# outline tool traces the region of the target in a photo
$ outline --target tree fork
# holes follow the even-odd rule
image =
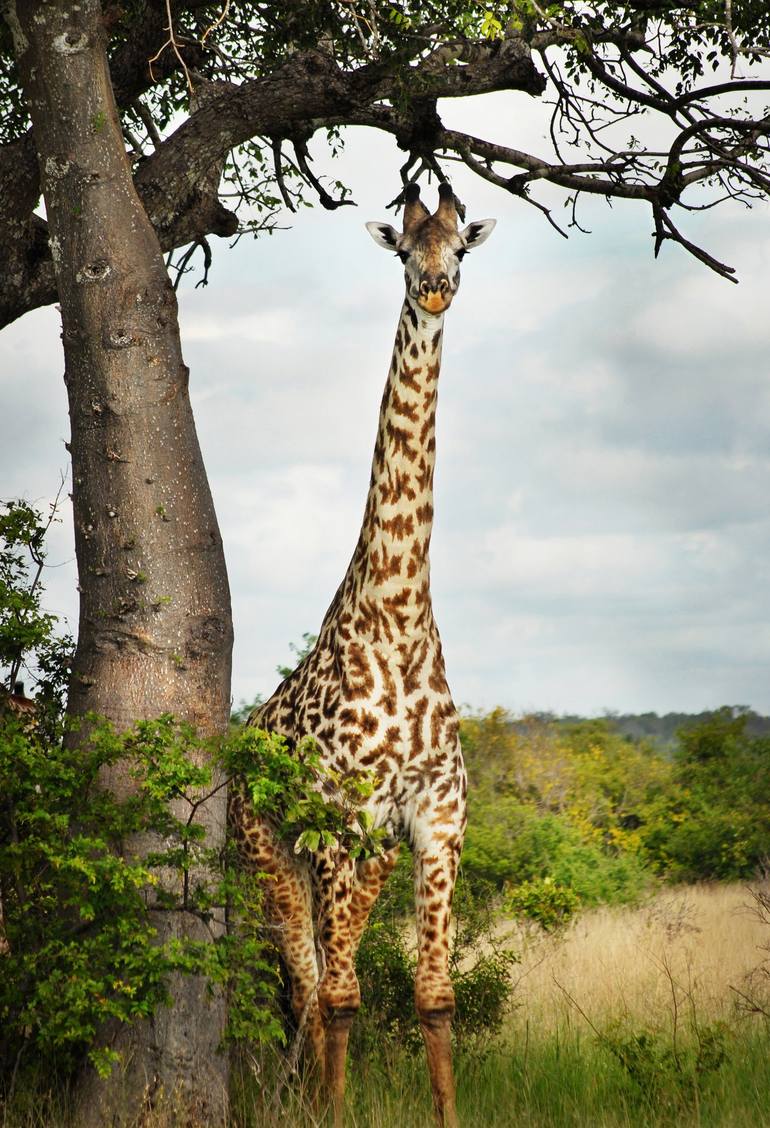
[[[78,642],[68,712],[77,718],[93,710],[123,729],[137,719],[172,712],[210,736],[224,731],[228,718],[232,632],[229,592],[222,545],[193,421],[179,337],[176,303],[155,233],[133,185],[110,81],[100,3],[82,0],[77,4],[18,0],[5,5],[33,125],[62,316],[66,382],[70,409],[75,536],[81,598]],[[88,1070],[80,1082],[78,1119],[81,1126],[133,1123],[144,1106],[166,1099],[180,1100],[206,1124],[223,1124],[226,1113],[227,1063],[219,1050],[226,1005],[200,978],[175,976],[169,986],[173,1002],[142,1023],[102,1031],[102,1043],[121,1051],[122,1065],[105,1082]],[[173,936],[211,939],[211,928],[190,913],[149,910],[160,940]],[[213,848],[224,844],[226,800],[223,788],[198,813]],[[103,780],[119,796],[129,793],[133,785],[125,766],[117,765]],[[152,843],[132,842],[131,852],[152,848]]]

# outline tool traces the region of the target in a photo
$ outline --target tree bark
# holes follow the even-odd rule
[[[62,317],[66,383],[69,397],[75,531],[80,591],[79,635],[68,707],[74,716],[96,711],[120,727],[167,711],[195,724],[204,736],[224,731],[228,718],[232,632],[229,592],[221,540],[195,430],[179,336],[176,304],[156,234],[137,195],[127,161],[110,80],[99,2],[17,0],[6,8],[32,119]],[[123,1054],[123,1064],[106,1083],[90,1072],[80,1082],[79,1124],[91,1126],[135,1122],[142,1108],[166,1097],[194,1110],[203,1124],[222,1124],[226,1113],[226,1056],[218,1052],[225,1016],[224,998],[209,995],[203,981],[177,976],[170,986],[174,1002],[144,1023],[104,1031],[104,1039]],[[190,913],[149,910],[162,940],[171,935],[209,938],[208,929]],[[199,811],[212,847],[223,845],[226,797],[223,790]],[[119,794],[127,794],[133,783],[120,765],[104,781]]]

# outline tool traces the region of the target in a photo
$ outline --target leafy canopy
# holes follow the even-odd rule
[[[458,163],[543,213],[561,233],[580,227],[580,198],[586,193],[639,202],[653,214],[655,252],[672,240],[727,278],[734,272],[685,235],[679,216],[735,198],[749,205],[769,193],[770,8],[764,0],[554,0],[509,0],[505,3],[317,0],[301,4],[267,5],[231,0],[225,5],[175,0],[170,28],[164,0],[133,0],[105,8],[105,26],[114,90],[136,184],[167,252],[187,246],[175,265],[183,273],[197,244],[211,262],[207,236],[274,230],[284,213],[316,200],[329,209],[352,203],[350,187],[324,181],[313,171],[311,147],[319,137],[333,154],[341,150],[346,126],[365,126],[391,133],[404,153],[401,181],[432,175],[446,181]],[[0,201],[0,232],[24,266],[0,282],[7,319],[55,297],[52,273],[47,288],[40,280],[45,221],[19,223],[37,203],[34,147],[19,146],[29,128],[8,29],[0,24],[0,183],[6,183],[6,199]],[[510,114],[498,138],[448,129],[441,118],[443,99],[515,91],[540,105],[542,144],[529,151],[518,133],[519,114]],[[543,181],[560,188],[568,219],[557,222]]]

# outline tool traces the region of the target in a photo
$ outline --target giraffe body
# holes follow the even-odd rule
[[[464,832],[466,786],[457,715],[447,684],[441,645],[430,598],[429,547],[432,526],[436,402],[444,315],[459,284],[459,259],[470,244],[484,240],[493,220],[458,231],[451,190],[443,190],[438,212],[431,217],[410,186],[401,236],[386,224],[367,225],[377,241],[395,250],[406,263],[407,290],[382,403],[363,526],[350,565],[322,624],[314,649],[248,722],[296,741],[311,734],[325,766],[340,774],[373,772],[378,782],[364,807],[387,836],[385,855],[358,862],[328,849],[306,859],[296,858],[237,792],[231,803],[236,837],[246,862],[273,875],[267,891],[268,910],[291,979],[294,1014],[306,1025],[335,1111],[336,1123],[341,1123],[347,1031],[361,1000],[352,962],[370,910],[397,858],[399,841],[407,840],[414,854],[418,957],[414,996],[426,1046],[438,1123],[456,1124],[449,1035],[454,999],[448,971],[448,938],[451,902]]]

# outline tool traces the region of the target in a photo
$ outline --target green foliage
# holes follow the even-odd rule
[[[356,970],[361,990],[362,1004],[352,1031],[353,1053],[359,1057],[375,1057],[384,1043],[392,1043],[417,1049],[421,1040],[414,1002],[414,978],[416,959],[413,951],[408,947],[403,924],[383,921],[374,919],[365,931],[356,957]]]
[[[555,931],[570,920],[580,904],[579,898],[572,888],[554,883],[553,878],[547,877],[542,879],[522,882],[506,891],[504,905],[505,911],[515,916],[521,916],[536,922],[546,931]]]
[[[77,747],[41,739],[34,729],[26,732],[17,718],[5,717],[0,724],[0,878],[8,952],[3,958],[0,1006],[5,1066],[23,1049],[33,1056],[50,1053],[67,1069],[89,1048],[99,1025],[107,1018],[125,1023],[147,1015],[168,1000],[168,975],[173,972],[204,976],[227,990],[230,1003],[228,1037],[256,1043],[283,1037],[273,1001],[278,983],[272,950],[261,928],[260,889],[256,876],[242,873],[230,858],[210,849],[194,813],[219,784],[210,749],[189,726],[164,715],[120,733],[91,717]],[[257,809],[277,820],[297,851],[341,844],[355,855],[380,848],[359,806],[373,786],[370,779],[341,780],[322,771],[310,742],[291,755],[283,739],[249,728],[233,731],[220,754],[228,770],[240,769]],[[160,943],[146,900],[158,911],[184,911],[206,922],[216,937],[216,942],[179,938]],[[118,798],[100,785],[100,774],[118,764],[134,781],[127,797]],[[142,861],[120,847],[135,835],[154,846]],[[110,1071],[111,1056],[91,1053],[98,1069]],[[224,928],[223,905],[228,904],[228,918],[239,922],[235,931]]]
[[[475,891],[462,874],[456,885],[454,904],[454,932],[450,954],[450,976],[455,994],[456,1010],[452,1031],[459,1049],[476,1054],[488,1053],[500,1033],[513,1004],[512,993],[512,976],[519,957],[499,930],[499,914],[487,890]]]
[[[252,727],[246,727],[231,734],[223,746],[222,757],[226,769],[241,780],[254,810],[272,823],[280,835],[292,844],[295,852],[342,849],[354,858],[380,853],[385,831],[373,828],[372,816],[361,806],[374,791],[375,777],[369,772],[338,774],[323,766],[315,743],[309,736],[293,747],[285,736]]]
[[[540,815],[532,807],[512,798],[500,799],[494,806],[483,799],[474,797],[471,789],[469,821],[463,855],[463,869],[467,879],[474,883],[479,880],[486,882],[500,890],[508,883],[537,878],[548,873],[552,862],[564,849],[579,844],[579,837],[564,821],[553,815]]]
[[[228,1037],[256,1044],[283,1038],[274,1000],[278,984],[274,953],[261,927],[259,875],[242,873],[231,854],[210,848],[197,814],[206,800],[226,783],[225,773],[237,773],[258,811],[275,822],[297,852],[344,848],[355,857],[380,850],[380,836],[362,805],[373,792],[374,778],[366,774],[343,778],[324,769],[312,740],[291,749],[285,739],[250,727],[233,728],[224,742],[203,741],[192,726],[167,715],[139,722],[123,733],[93,715],[65,726],[55,693],[48,711],[20,717],[0,712],[0,944],[3,948],[0,984],[0,1070],[24,1058],[31,1069],[44,1056],[69,1071],[87,1051],[96,1069],[107,1074],[115,1063],[112,1051],[92,1048],[97,1029],[107,1020],[129,1022],[149,1015],[167,1000],[171,973],[201,976],[227,992],[229,1003]],[[46,527],[36,510],[13,502],[0,519],[0,656],[17,665],[33,656],[38,666],[60,671],[58,686],[63,686],[68,642],[53,637],[55,618],[42,611],[40,601]],[[165,911],[188,914],[210,931],[212,940],[200,939],[200,926],[161,942],[158,925]],[[118,791],[104,786],[105,777],[119,773]],[[137,836],[143,844],[141,854],[130,849]]]
[[[659,752],[643,739],[631,739],[617,730],[612,719],[587,720],[528,717],[516,722],[501,710],[463,719],[461,732],[469,775],[469,822],[462,864],[469,882],[489,882],[498,892],[547,879],[575,895],[582,905],[631,902],[644,894],[656,876],[675,881],[748,878],[761,866],[770,838],[770,740],[758,718],[745,709],[724,707],[681,729],[672,756]]]
[[[106,1019],[128,1022],[147,1015],[168,1000],[167,978],[172,971],[205,976],[227,989],[233,1002],[229,1035],[256,1041],[280,1033],[268,1005],[277,983],[264,937],[252,929],[230,934],[224,929],[223,906],[227,902],[233,915],[249,917],[258,899],[252,883],[206,846],[204,829],[193,821],[194,812],[214,787],[211,767],[201,767],[203,746],[191,728],[165,716],[120,734],[90,717],[91,731],[76,747],[41,739],[35,731],[24,731],[15,717],[0,720],[0,872],[7,951],[0,980],[0,1020],[4,1033],[2,1052],[5,1066],[21,1052],[50,1055],[67,1068],[89,1047],[98,1026]],[[203,919],[220,938],[215,943],[179,938],[160,943],[147,907],[148,898],[158,911],[174,908]],[[119,764],[129,767],[136,786],[126,798],[118,798],[100,785],[100,773]],[[121,843],[138,833],[158,846],[142,861],[120,851]],[[111,1059],[103,1054],[91,1058],[97,1067],[109,1071]]]
[[[685,1039],[677,1035],[677,1031],[644,1030],[630,1033],[619,1028],[600,1034],[599,1043],[611,1053],[631,1078],[646,1101],[677,1107],[695,1102],[697,1107],[698,1090],[709,1076],[721,1068],[727,1059],[730,1030],[723,1021],[699,1024],[694,1022],[691,1036]]]
[[[47,520],[33,507],[20,499],[0,503],[0,668],[5,667],[7,671],[4,681],[9,691],[13,691],[20,670],[24,665],[36,682],[40,703],[55,711],[59,711],[68,673],[73,641],[68,637],[56,638],[55,631],[58,620],[56,616],[43,610],[41,602],[43,591],[41,580],[46,559],[45,536],[56,518],[58,495]]]
[[[746,713],[725,707],[697,724],[680,730],[679,747],[674,757],[672,785],[652,803],[640,835],[642,847],[651,864],[675,880],[749,878],[763,863],[770,839],[770,737],[749,735]]]
[[[238,872],[231,857],[209,847],[196,815],[206,798],[223,785],[211,745],[201,740],[191,726],[164,715],[120,733],[95,716],[84,717],[79,728],[62,720],[61,701],[69,655],[69,640],[54,637],[55,617],[43,612],[40,601],[46,525],[38,512],[22,503],[8,503],[0,521],[0,656],[12,666],[35,661],[44,695],[33,715],[0,710],[0,1029],[0,1070],[22,1061],[29,1070],[42,1060],[68,1071],[87,1050],[98,1070],[109,1073],[115,1057],[109,1050],[92,1050],[95,1031],[106,1019],[124,1023],[145,1017],[167,1001],[170,973],[201,975],[228,992],[231,1002],[229,1036],[257,1041],[281,1036],[270,1005],[278,983],[267,944],[255,922],[260,897],[253,878]],[[157,923],[170,909],[187,914],[210,930],[215,943],[181,936],[160,942]],[[120,772],[119,794],[103,786],[105,774]],[[231,918],[246,921],[236,934],[227,928],[225,904]],[[129,848],[138,835],[148,851],[141,858]]]
[[[469,821],[463,858],[463,870],[470,884],[488,883],[500,893],[507,887],[550,878],[557,886],[568,889],[585,905],[633,902],[643,893],[650,880],[642,859],[629,852],[622,853],[585,834],[565,815],[538,812],[536,806],[511,798],[495,801],[477,793],[471,788],[469,803]]]
[[[457,885],[453,917],[454,932],[450,954],[450,976],[456,999],[453,1033],[458,1047],[477,1053],[486,1052],[499,1034],[511,1006],[511,978],[518,957],[498,935],[498,917],[487,898],[477,898],[461,877]],[[353,1052],[360,1057],[378,1057],[384,1047],[417,1049],[421,1039],[414,1001],[415,949],[408,941],[405,920],[393,915],[393,904],[385,900],[377,903],[357,954],[356,968],[362,995],[362,1007],[352,1032]],[[402,873],[412,869],[406,857]]]

